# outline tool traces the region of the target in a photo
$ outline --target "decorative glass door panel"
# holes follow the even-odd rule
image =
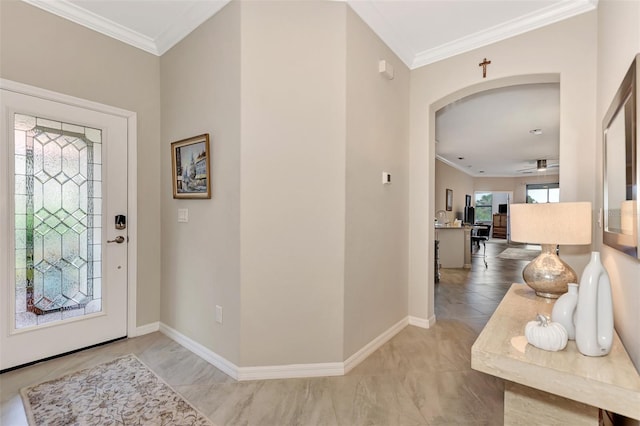
[[[124,226],[128,212],[128,146],[130,135],[135,136],[135,113],[0,79],[0,222],[0,320],[0,371],[126,336],[128,331],[129,251],[129,227],[135,226],[135,217]]]
[[[14,114],[15,160],[15,260],[16,330],[101,311],[101,207],[101,162],[102,134],[101,130],[23,114]]]

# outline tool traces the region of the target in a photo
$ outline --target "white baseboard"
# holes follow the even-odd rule
[[[435,315],[434,315],[427,319],[411,316],[408,317],[408,321],[409,325],[417,326],[418,327],[428,329],[432,327],[436,323],[436,319]]]
[[[199,356],[226,374],[235,379],[238,380],[238,373],[239,367],[211,350],[163,323],[160,323],[160,331],[167,336],[195,354]]]
[[[348,358],[348,359],[344,361],[344,374],[346,374],[363,361],[370,355],[392,338],[409,324],[409,317],[407,317],[392,326]]]
[[[233,378],[239,381],[312,377],[335,376],[342,376],[351,370],[393,337],[410,323],[412,317],[406,317],[385,331],[343,362],[338,362],[266,366],[244,367],[239,367],[226,359],[167,325],[159,322],[159,331]],[[428,328],[429,320],[421,320],[426,323]],[[144,327],[151,329],[150,325]]]
[[[288,378],[322,377],[323,376],[341,376],[345,374],[344,367],[344,363],[340,362],[334,362],[330,363],[297,364],[285,365],[268,366],[252,367],[240,367],[237,380],[241,381],[252,380],[281,379]]]
[[[159,331],[160,327],[160,322],[154,322],[141,326],[139,326],[134,329],[133,336],[131,335],[127,336],[129,337],[135,337],[140,336],[158,331]]]

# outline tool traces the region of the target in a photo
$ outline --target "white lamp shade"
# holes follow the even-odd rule
[[[562,203],[551,203],[537,204],[533,203],[521,204],[511,204],[510,209],[511,241],[541,244],[577,245],[590,244],[592,236],[592,211],[590,202],[564,202]]]

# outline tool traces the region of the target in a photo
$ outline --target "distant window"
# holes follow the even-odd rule
[[[492,219],[492,207],[493,201],[491,192],[475,192],[475,218],[476,222],[491,221]]]
[[[547,184],[528,184],[526,187],[527,194],[526,201],[528,203],[554,203],[559,202],[559,183],[549,183]]]

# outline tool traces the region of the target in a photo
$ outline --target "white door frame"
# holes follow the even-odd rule
[[[133,337],[139,334],[137,330],[137,242],[137,114],[131,111],[71,96],[5,79],[0,79],[0,88],[14,92],[104,113],[122,117],[127,120],[128,152],[127,170],[128,174],[128,195],[127,199],[128,209],[127,225],[129,238],[127,254],[128,265],[127,316],[127,337]],[[0,226],[8,226],[5,224],[0,224]]]

